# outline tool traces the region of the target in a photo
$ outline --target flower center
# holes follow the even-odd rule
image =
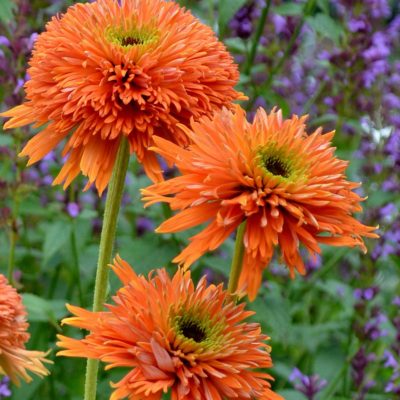
[[[150,28],[146,28],[136,29],[138,28],[124,29],[112,27],[107,29],[106,34],[107,39],[111,42],[115,44],[120,46],[125,49],[129,49],[136,46],[143,46],[153,42],[158,39],[158,34],[157,30]]]
[[[291,153],[284,148],[278,147],[273,143],[263,147],[258,148],[256,154],[257,164],[265,171],[267,175],[272,176],[284,181],[296,179],[302,172],[298,165],[298,161],[295,155]]]
[[[273,155],[266,157],[264,161],[264,168],[270,172],[272,174],[276,176],[280,176],[286,178],[290,176],[291,170],[290,172],[290,168],[280,157]]]
[[[207,337],[206,331],[199,322],[193,319],[187,318],[181,318],[178,323],[178,327],[180,332],[185,338],[194,340],[197,343],[203,342]]]
[[[121,45],[123,46],[127,46],[140,45],[145,43],[146,42],[142,39],[144,38],[129,36],[127,37],[122,37],[120,40]]]

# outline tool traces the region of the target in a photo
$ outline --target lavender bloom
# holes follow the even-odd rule
[[[155,227],[154,228],[154,223],[149,218],[143,217],[138,217],[136,221],[136,227],[137,233],[140,237],[141,236],[147,232],[153,231]]]
[[[365,2],[369,11],[370,11],[371,16],[375,19],[385,18],[389,17],[391,12],[390,7],[387,0],[366,0]]]
[[[377,286],[373,286],[373,287],[363,289],[361,288],[356,288],[353,293],[354,298],[357,300],[365,300],[369,301],[373,299],[377,294],[379,292],[379,288]]]
[[[279,35],[281,33],[285,31],[287,23],[285,18],[282,16],[277,14],[273,14],[272,17],[272,24],[273,22],[275,32]]]
[[[255,1],[251,1],[248,5],[245,5],[238,10],[234,17],[231,21],[229,25],[231,30],[233,31],[235,35],[243,39],[247,39],[252,35],[253,29],[253,19],[260,13],[257,9],[257,5]]]
[[[9,384],[10,380],[6,375],[3,379],[0,380],[0,400],[7,397],[10,397],[12,393],[11,392],[9,388]]]
[[[376,358],[374,353],[367,354],[364,347],[361,347],[353,358],[351,362],[352,370],[352,376],[355,387],[359,389],[362,387],[365,379],[365,374],[368,364]]]
[[[384,354],[384,358],[385,364],[384,362],[384,367],[389,367],[394,369],[398,369],[399,368],[399,364],[398,362],[393,355],[389,350],[385,350]]]
[[[0,36],[0,46],[4,46],[8,47],[10,46],[10,42],[8,38],[4,36]]]
[[[387,222],[392,222],[397,213],[397,208],[395,204],[393,203],[388,203],[379,210],[380,217]]]
[[[379,312],[378,312],[376,316],[375,316],[369,321],[365,324],[364,329],[365,338],[369,340],[374,341],[382,337],[387,335],[387,332],[381,329],[380,325],[385,322],[387,321],[387,320],[386,316]]]
[[[368,32],[370,29],[370,25],[366,19],[362,18],[351,18],[348,22],[348,27],[350,31],[354,33],[357,32]]]
[[[392,304],[400,307],[400,296],[395,296],[395,297],[392,302]]]
[[[396,108],[400,108],[400,98],[396,95],[393,93],[385,93],[383,97],[383,102],[385,105],[387,107],[391,109]]]
[[[298,391],[302,393],[306,396],[308,400],[314,400],[316,395],[327,385],[327,381],[324,379],[322,379],[317,375],[308,376],[303,374],[298,368],[294,368],[289,378],[290,381],[294,383],[294,388]]]
[[[73,218],[75,218],[79,215],[80,209],[80,208],[78,204],[74,202],[71,202],[67,204],[66,209],[67,213]]]

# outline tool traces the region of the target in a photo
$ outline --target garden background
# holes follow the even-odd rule
[[[322,125],[325,131],[336,129],[334,143],[339,157],[350,161],[348,176],[351,180],[364,182],[360,192],[367,197],[361,219],[368,225],[380,225],[378,241],[367,240],[368,254],[363,254],[357,249],[323,247],[322,257],[307,262],[307,276],[290,279],[286,268],[276,258],[265,273],[265,282],[257,299],[249,306],[257,312],[254,318],[271,338],[274,367],[271,372],[276,379],[274,389],[288,400],[379,400],[400,398],[400,50],[400,3],[396,0],[299,0],[295,1],[189,0],[179,2],[213,28],[224,42],[240,66],[241,78],[238,90],[245,92],[251,100],[243,103],[251,118],[257,107],[280,107],[285,115],[308,113],[310,130]],[[74,336],[77,332],[60,327],[60,319],[67,315],[65,302],[87,307],[91,305],[104,198],[99,198],[94,190],[83,192],[84,178],[76,179],[66,191],[50,185],[60,167],[60,154],[54,151],[29,169],[25,169],[26,160],[16,156],[34,131],[29,127],[0,133],[0,273],[7,274],[8,267],[15,266],[14,279],[28,309],[31,337],[28,347],[43,350],[52,349],[49,357],[55,361],[49,377],[11,388],[13,399],[82,399],[85,361],[80,359],[55,358],[56,334],[63,331]],[[151,183],[132,157],[118,227],[116,251],[141,273],[165,265],[172,273],[176,267],[170,262],[197,229],[179,234],[155,235],[154,230],[171,212],[160,204],[144,211],[138,190]],[[0,112],[21,103],[28,59],[35,39],[50,18],[75,2],[64,0],[0,0]],[[231,238],[217,251],[201,258],[192,268],[195,280],[204,272],[212,283],[227,279],[234,242]],[[99,399],[108,399],[111,392],[108,381],[117,379],[121,372],[101,372]],[[174,176],[175,170],[166,170],[167,176]],[[116,280],[111,280],[112,292],[116,287]]]

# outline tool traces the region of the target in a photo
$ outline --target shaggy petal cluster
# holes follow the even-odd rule
[[[20,378],[24,379],[27,383],[33,379],[26,373],[29,371],[41,376],[46,376],[49,372],[42,363],[47,361],[44,352],[26,350],[25,344],[28,340],[30,335],[27,331],[29,325],[26,320],[26,312],[21,298],[15,289],[9,285],[7,280],[4,276],[0,274],[0,374],[8,376],[14,383],[18,384]]]
[[[12,118],[5,124],[5,128],[14,128],[33,123],[35,128],[42,129],[27,144],[20,154],[29,157],[29,165],[41,159],[61,142],[65,141],[63,154],[67,159],[54,183],[64,183],[65,187],[81,172],[88,177],[88,185],[95,183],[99,192],[103,191],[109,181],[121,137],[128,137],[131,152],[135,152],[150,178],[156,180],[162,177],[155,154],[147,150],[154,134],[168,139],[180,145],[187,145],[187,138],[181,130],[176,129],[177,122],[187,124],[190,118],[198,119],[201,115],[211,115],[213,111],[229,105],[232,100],[244,97],[233,89],[239,78],[237,67],[222,43],[218,41],[213,31],[173,1],[157,0],[99,0],[92,3],[77,4],[69,8],[64,15],[55,17],[47,24],[45,32],[38,36],[28,70],[31,79],[25,84],[26,102],[2,114]]]
[[[246,290],[251,300],[255,298],[260,285],[263,271],[270,261],[278,245],[293,278],[295,270],[304,275],[305,270],[299,248],[300,242],[311,254],[320,253],[319,243],[337,246],[359,246],[366,251],[362,237],[377,237],[372,228],[359,223],[351,214],[361,210],[360,203],[363,199],[353,191],[360,184],[347,181],[345,171],[348,163],[335,157],[331,142],[334,132],[323,134],[320,128],[308,136],[305,130],[305,117],[283,120],[280,111],[273,111],[268,115],[260,108],[252,125],[248,122],[244,111],[238,106],[234,112],[224,110],[216,114],[213,119],[205,118],[191,125],[192,129],[180,126],[193,141],[192,145],[185,150],[162,138],[155,139],[155,151],[177,166],[182,175],[149,187],[142,192],[147,205],[159,202],[169,203],[171,209],[181,211],[158,227],[158,232],[177,232],[208,222],[208,226],[192,238],[190,244],[173,260],[187,267],[207,251],[215,249],[246,220],[246,228],[244,237],[245,255],[239,284],[241,290]]]
[[[244,310],[244,304],[236,304],[230,294],[223,291],[222,286],[207,285],[204,277],[195,288],[189,272],[179,269],[171,280],[164,268],[150,273],[148,279],[137,275],[126,262],[117,257],[112,268],[124,285],[113,299],[115,304],[107,306],[108,311],[92,312],[73,306],[67,307],[76,316],[65,319],[62,323],[88,330],[89,334],[81,340],[60,336],[58,345],[66,350],[59,351],[58,355],[99,359],[108,364],[106,368],[129,367],[127,374],[114,386],[115,390],[111,396],[112,400],[127,398],[134,400],[158,400],[170,390],[172,400],[213,400],[232,399],[283,400],[280,396],[271,391],[269,382],[272,378],[267,374],[256,369],[271,367],[270,349],[264,341],[269,338],[262,334],[258,324],[243,321],[253,313]]]

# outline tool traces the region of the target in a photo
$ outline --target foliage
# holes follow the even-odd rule
[[[323,125],[325,130],[336,129],[335,143],[340,157],[350,160],[349,179],[363,182],[362,193],[366,195],[364,223],[380,225],[381,239],[375,243],[368,241],[369,254],[360,254],[357,249],[324,248],[321,259],[308,261],[308,276],[290,279],[285,268],[275,259],[266,272],[260,296],[250,306],[256,313],[254,318],[271,338],[275,381],[274,388],[288,400],[393,399],[399,395],[400,329],[400,236],[400,119],[400,62],[399,58],[400,8],[397,1],[342,1],[324,0],[224,1],[210,0],[198,2],[179,1],[218,31],[242,69],[239,88],[250,98],[243,104],[252,115],[257,106],[282,108],[285,115],[309,113],[311,127]],[[64,303],[91,306],[104,196],[99,199],[93,189],[83,192],[84,180],[79,180],[66,191],[49,185],[59,169],[60,154],[52,153],[28,170],[16,155],[33,131],[29,128],[0,133],[0,272],[6,274],[8,265],[15,265],[15,280],[29,313],[31,339],[28,347],[43,350],[51,349],[50,358],[55,361],[48,378],[12,388],[12,399],[18,400],[62,398],[66,400],[82,399],[85,362],[78,359],[56,358],[55,335],[61,332],[72,335],[77,333],[60,326],[60,319],[67,315]],[[138,191],[150,183],[136,160],[131,159],[127,180],[127,186],[119,221],[115,252],[126,258],[140,274],[164,265],[172,272],[175,268],[171,261],[195,231],[158,235],[153,231],[171,212],[159,205],[144,210]],[[14,2],[1,0],[0,5],[0,93],[1,111],[21,102],[27,64],[36,32],[41,32],[51,16],[72,4],[72,0],[18,0]],[[202,258],[193,267],[195,279],[205,272],[211,281],[227,280],[234,239],[229,239],[219,250]],[[306,376],[318,375],[327,383],[314,394],[307,394],[291,375],[295,366]],[[99,399],[109,399],[109,381],[117,381],[119,372],[101,372]],[[264,7],[270,7],[259,40],[257,30]],[[251,49],[254,45],[257,51],[251,61]],[[389,362],[389,353],[398,364]],[[116,281],[112,279],[111,288],[116,289]]]

